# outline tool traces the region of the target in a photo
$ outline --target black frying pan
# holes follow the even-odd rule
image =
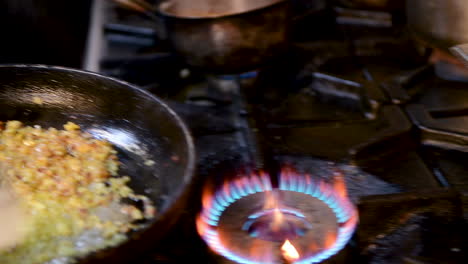
[[[124,263],[161,240],[176,220],[185,205],[193,173],[195,158],[192,139],[185,125],[171,109],[154,96],[127,83],[97,74],[66,68],[35,65],[0,65],[0,121],[19,120],[28,125],[37,125],[60,128],[68,121],[72,121],[80,125],[83,129],[96,137],[105,139],[116,145],[122,165],[119,174],[131,176],[131,185],[136,192],[147,196],[157,205],[158,215],[145,229],[129,234],[129,240],[118,247],[97,252],[83,259],[79,263]],[[156,162],[152,167],[144,164],[147,159]],[[43,101],[42,105],[35,103],[35,96]]]

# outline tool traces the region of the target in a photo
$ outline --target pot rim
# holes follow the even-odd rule
[[[159,4],[156,9],[159,14],[164,17],[169,18],[175,19],[194,20],[207,20],[223,18],[239,16],[256,12],[263,11],[267,9],[272,8],[284,3],[291,1],[292,0],[274,0],[274,2],[264,6],[260,6],[246,11],[232,13],[216,14],[205,16],[182,16],[167,12],[163,11],[164,7],[164,5],[168,3],[167,1],[164,1]]]

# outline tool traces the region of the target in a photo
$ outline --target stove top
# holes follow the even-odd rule
[[[134,83],[164,99],[186,122],[194,135],[198,154],[197,188],[192,191],[193,205],[186,209],[178,226],[163,243],[134,263],[184,263],[195,260],[200,263],[231,263],[225,258],[214,254],[198,235],[195,226],[196,215],[200,211],[203,186],[214,179],[224,177],[253,160],[261,163],[266,153],[280,164],[287,164],[301,171],[310,172],[316,177],[326,179],[337,169],[343,172],[349,196],[359,212],[359,223],[354,235],[344,249],[322,263],[467,263],[468,180],[468,88],[468,82],[438,77],[441,69],[429,60],[431,49],[419,45],[407,34],[401,13],[350,9],[323,5],[305,5],[305,1],[297,1],[311,10],[294,23],[290,53],[277,65],[271,65],[258,71],[234,76],[218,76],[208,75],[185,66],[158,38],[153,24],[137,14],[118,8],[109,1],[95,0],[85,69],[96,71]],[[268,153],[259,152],[259,145],[267,147]],[[258,120],[257,127],[251,123],[252,119]]]

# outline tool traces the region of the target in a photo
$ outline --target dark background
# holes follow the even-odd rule
[[[0,64],[7,63],[35,63],[65,66],[79,68],[82,64],[84,50],[86,42],[91,6],[91,0],[0,0]]]

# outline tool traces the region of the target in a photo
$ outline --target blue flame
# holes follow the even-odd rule
[[[322,201],[333,211],[337,218],[338,224],[338,232],[335,243],[329,248],[323,250],[315,255],[304,257],[293,264],[301,264],[318,263],[334,255],[339,251],[347,244],[353,233],[357,222],[357,216],[354,208],[350,201],[345,198],[338,196],[331,187],[322,182],[315,182],[308,174],[304,177],[300,177],[290,169],[285,169],[281,175],[279,186],[279,190],[297,192],[306,194]],[[212,198],[212,202],[209,208],[204,207],[200,217],[202,221],[208,225],[205,232],[201,234],[204,239],[213,250],[229,259],[238,263],[247,264],[262,264],[268,262],[253,261],[232,252],[224,246],[220,240],[217,228],[220,218],[225,209],[238,200],[244,197],[255,193],[269,191],[273,189],[268,175],[263,172],[258,175],[254,175],[241,177],[234,181],[229,183],[222,189],[218,190]],[[281,209],[287,213],[293,214],[299,217],[305,216],[295,210]],[[266,209],[265,211],[249,216],[249,219],[255,219],[268,212]]]

